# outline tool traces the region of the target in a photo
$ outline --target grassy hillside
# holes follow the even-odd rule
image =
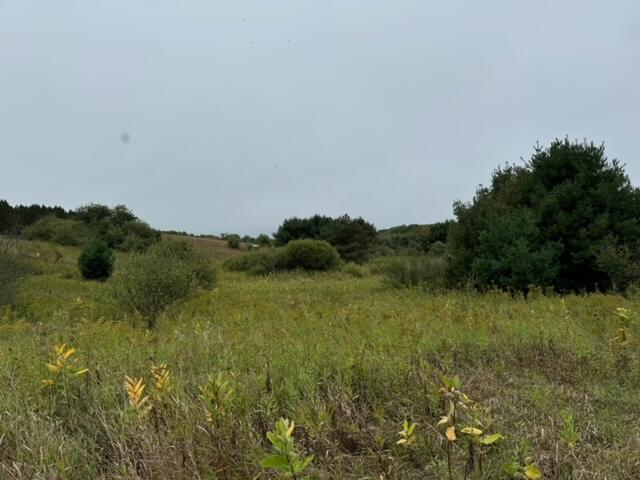
[[[0,478],[49,479],[239,479],[276,478],[260,466],[260,460],[271,451],[265,435],[281,415],[296,420],[295,440],[301,451],[316,455],[308,473],[312,479],[449,479],[448,451],[453,478],[464,479],[468,453],[463,434],[451,445],[437,424],[443,414],[442,375],[459,376],[466,395],[492,410],[493,424],[487,431],[501,433],[506,439],[483,449],[482,468],[486,479],[509,478],[502,465],[519,460],[516,450],[525,448],[545,477],[587,479],[631,479],[640,467],[640,378],[637,316],[625,321],[615,309],[640,312],[640,298],[603,295],[549,297],[533,293],[528,299],[497,293],[481,294],[458,292],[430,296],[419,290],[391,290],[376,275],[356,279],[335,272],[315,275],[285,274],[260,279],[222,272],[218,287],[168,311],[160,320],[158,329],[149,333],[108,303],[104,294],[108,285],[82,281],[75,271],[75,249],[33,243],[29,250],[41,273],[24,280],[18,307],[2,313],[0,321],[0,376],[4,386],[0,399]],[[46,366],[56,362],[55,344],[78,348],[67,361],[76,360],[68,375],[56,374]],[[123,384],[126,376],[143,380],[148,399],[140,409],[132,404]],[[579,439],[572,449],[562,440],[562,417],[572,413]],[[192,239],[218,260],[237,253],[216,241]],[[408,447],[396,444],[403,420],[417,423],[415,442]],[[149,369],[166,363],[168,382],[161,383]],[[617,340],[624,325],[631,339],[626,343]],[[477,470],[467,478],[480,478]],[[75,375],[82,367],[90,371]]]
[[[223,261],[239,254],[247,249],[247,244],[241,244],[239,249],[233,249],[228,247],[227,242],[228,241],[202,237],[196,237],[173,234],[163,234],[163,238],[186,241],[193,245],[195,249],[205,253],[214,261]]]

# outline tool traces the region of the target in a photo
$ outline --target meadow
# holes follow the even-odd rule
[[[470,291],[428,293],[421,289],[394,289],[373,273],[360,278],[339,272],[311,274],[283,273],[259,277],[219,270],[216,287],[167,310],[153,331],[117,310],[104,295],[105,284],[81,280],[76,268],[77,248],[31,243],[28,250],[39,272],[22,280],[17,305],[0,313],[0,478],[35,479],[276,479],[276,472],[260,465],[273,448],[266,436],[280,417],[295,420],[295,448],[303,455],[315,456],[305,472],[291,478],[336,479],[561,478],[615,480],[634,479],[640,469],[640,331],[639,326],[640,294],[547,295],[533,290],[526,298],[496,291],[482,294]],[[483,433],[500,434],[500,440],[481,444],[458,429],[458,439],[451,441],[447,424],[437,425],[447,413],[452,392],[483,414]],[[213,263],[238,253],[209,249]],[[118,254],[118,262],[127,262],[127,254]]]

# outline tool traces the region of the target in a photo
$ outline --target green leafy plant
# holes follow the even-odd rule
[[[632,348],[634,340],[632,332],[632,327],[635,317],[634,312],[622,307],[616,308],[616,313],[618,324],[615,334],[611,340],[612,349],[615,359],[615,365],[616,371],[620,374],[628,370],[632,360]]]
[[[563,441],[568,447],[572,449],[576,446],[580,439],[580,436],[576,428],[574,419],[573,415],[569,412],[561,412],[562,422],[562,427],[560,432],[560,436]]]
[[[276,422],[274,431],[267,432],[267,437],[271,444],[275,453],[262,459],[261,463],[262,467],[272,469],[280,473],[283,478],[292,478],[297,480],[307,479],[310,477],[301,477],[300,474],[310,465],[314,458],[313,455],[302,457],[295,447],[293,434],[295,429],[295,422],[282,418]]]
[[[452,452],[454,445],[462,444],[467,453],[465,469],[465,478],[472,472],[477,469],[483,478],[483,459],[487,448],[503,439],[503,435],[499,433],[487,433],[491,428],[493,421],[490,409],[472,400],[461,390],[462,382],[458,376],[449,377],[445,375],[442,379],[443,383],[440,393],[445,412],[436,426],[445,428],[444,434],[447,441],[447,460],[449,479],[453,478],[452,471]]]
[[[511,478],[519,480],[536,480],[542,478],[542,472],[534,463],[534,459],[529,453],[529,447],[526,443],[519,446],[516,452],[516,459],[503,465],[503,471],[511,477]]]
[[[204,404],[206,412],[206,420],[208,424],[214,426],[220,418],[225,417],[231,408],[235,392],[229,379],[225,378],[221,372],[215,377],[209,375],[206,383],[199,387],[200,391],[200,397]]]
[[[415,429],[417,425],[416,423],[409,424],[408,420],[404,420],[403,425],[403,430],[397,433],[401,437],[395,444],[400,445],[407,447],[415,443],[416,439]]]

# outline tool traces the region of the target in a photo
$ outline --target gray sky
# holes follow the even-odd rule
[[[452,216],[451,205],[455,199],[470,199],[478,183],[486,183],[494,166],[529,156],[536,141],[546,144],[555,137],[585,138],[606,144],[608,155],[624,162],[634,184],[640,184],[640,4],[637,0],[602,1],[574,0],[497,1],[357,0],[0,0],[0,196],[12,203],[43,203],[74,207],[91,202],[127,205],[155,227],[205,233],[230,232],[248,233],[273,232],[285,216],[318,214],[363,216],[380,227],[437,221]]]

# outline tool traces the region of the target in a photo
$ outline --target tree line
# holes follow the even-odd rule
[[[472,201],[454,203],[455,219],[428,225],[406,225],[378,231],[371,222],[346,215],[335,218],[317,214],[307,218],[286,218],[271,238],[266,235],[246,239],[257,245],[281,247],[298,240],[316,240],[331,244],[343,261],[361,263],[375,257],[387,255],[437,256],[443,273],[439,283],[454,287],[469,285],[479,289],[498,288],[515,291],[526,291],[532,286],[551,288],[559,292],[606,290],[622,291],[632,284],[640,282],[640,190],[632,185],[621,163],[606,157],[604,146],[558,138],[547,147],[536,146],[530,159],[519,164],[507,164],[494,170],[489,186],[479,186]],[[25,238],[76,244],[97,236],[111,248],[123,250],[144,250],[161,236],[124,206],[112,208],[100,205],[89,205],[73,211],[36,205],[12,207],[4,199],[0,203],[0,232],[22,232]],[[407,268],[431,268],[432,262],[405,261],[402,276]],[[238,243],[242,237],[227,234],[228,241]],[[417,272],[413,278],[433,278]]]

